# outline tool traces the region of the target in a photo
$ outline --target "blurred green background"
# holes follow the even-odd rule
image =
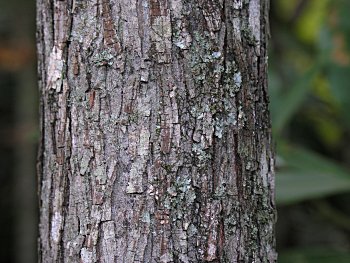
[[[270,24],[271,30],[269,61],[269,83],[274,139],[276,143],[276,195],[278,206],[277,239],[277,247],[280,263],[313,263],[350,262],[350,80],[350,0],[271,0]],[[35,169],[38,134],[38,95],[36,83],[35,38],[35,0],[0,0],[0,166],[0,262],[21,262],[36,263],[37,216],[36,183]]]

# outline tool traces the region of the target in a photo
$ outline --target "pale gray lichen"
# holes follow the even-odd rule
[[[149,71],[146,69],[142,69],[140,76],[140,81],[145,83],[148,82],[149,76]]]
[[[197,118],[200,114],[200,110],[196,105],[192,107],[191,106],[190,112],[191,116],[195,118]]]
[[[194,143],[192,147],[192,151],[199,162],[198,165],[200,167],[204,167],[207,161],[210,160],[211,156],[209,152],[208,154],[204,149],[201,143]]]
[[[236,125],[237,123],[237,121],[236,114],[235,114],[231,112],[231,114],[230,112],[227,116],[227,124],[230,125]]]
[[[214,135],[220,139],[223,137],[225,127],[232,125],[236,125],[237,124],[237,120],[236,113],[230,111],[234,110],[233,109],[231,104],[224,104],[224,109],[229,113],[227,113],[221,117],[215,117],[214,124],[215,131]]]
[[[187,207],[193,204],[196,198],[196,193],[192,185],[192,180],[190,175],[186,175],[184,176],[180,176],[176,178],[175,184],[171,187],[167,189],[168,194],[170,194],[166,197],[165,204],[167,199],[168,199],[168,203],[165,205],[170,206],[176,208],[177,212],[176,217],[177,219],[181,219],[186,212]],[[174,217],[173,220],[175,219]]]
[[[235,61],[228,61],[226,64],[224,83],[225,84],[224,86],[227,93],[230,97],[234,97],[239,90],[240,90],[242,83],[242,77],[241,72],[238,71]]]
[[[234,1],[233,2],[233,8],[236,9],[241,9],[242,7],[242,0],[236,0]]]
[[[171,209],[171,202],[170,198],[166,197],[163,202],[165,208],[167,209]]]
[[[187,48],[185,44],[185,41],[184,40],[180,40],[180,41],[174,43],[175,45],[176,46],[180,48],[181,49],[186,49]]]
[[[222,54],[216,50],[214,42],[210,38],[208,32],[200,33],[196,31],[193,35],[194,35],[194,41],[191,50],[192,57],[191,55],[190,65],[194,80],[198,85],[204,80],[211,77],[211,73],[212,74],[218,61]]]
[[[223,119],[216,117],[215,120],[215,136],[216,136],[220,139],[222,138],[223,134],[224,123]]]
[[[173,254],[169,252],[167,252],[161,256],[159,260],[160,263],[166,263],[173,262]]]
[[[176,187],[180,192],[184,193],[188,191],[190,189],[191,185],[191,178],[189,177],[179,177],[178,179],[177,177],[176,183]]]
[[[238,118],[240,121],[244,123],[246,121],[246,117],[244,112],[243,111],[242,106],[239,106],[238,113]]]
[[[224,72],[224,68],[221,64],[217,64],[215,67],[214,71],[213,71],[215,75],[220,74]]]
[[[112,66],[113,64],[113,60],[114,56],[111,52],[111,51],[107,49],[93,56],[93,63],[97,65],[98,66]]]
[[[183,50],[189,49],[192,43],[192,38],[190,34],[185,30],[185,28],[180,29],[182,30],[174,30],[173,35],[174,42],[173,42],[175,46],[179,47],[182,51]]]
[[[235,72],[233,78],[235,86],[239,88],[241,87],[242,79],[241,73],[240,72],[236,72],[236,74]]]
[[[209,113],[211,111],[210,106],[209,104],[205,104],[203,107],[199,107],[196,105],[192,107],[191,106],[190,112],[191,116],[199,120],[203,119],[206,113]]]
[[[245,168],[245,169],[249,171],[253,171],[257,169],[258,165],[258,164],[255,160],[251,160],[247,162]]]
[[[226,187],[226,183],[225,182],[221,182],[219,186],[215,189],[214,197],[219,198],[225,197],[227,193]]]
[[[195,200],[196,199],[196,195],[195,191],[191,190],[193,191],[188,191],[188,193],[186,195],[186,201],[188,204],[192,204]]]
[[[212,54],[212,58],[213,56],[216,60],[217,59],[221,57],[221,52],[213,52]]]
[[[237,219],[234,214],[232,214],[230,215],[224,219],[224,222],[225,228],[227,232],[227,234],[231,234],[234,233],[237,225],[238,224]]]
[[[169,187],[167,190],[168,194],[171,194],[169,195],[173,197],[177,196],[176,188],[173,186]]]
[[[146,210],[143,214],[141,221],[147,224],[150,224],[151,220],[150,213],[147,211]]]
[[[197,235],[198,231],[198,230],[194,224],[190,224],[187,230],[188,235],[189,237]]]
[[[245,169],[249,171],[250,170],[252,169],[252,164],[249,160],[246,165]]]

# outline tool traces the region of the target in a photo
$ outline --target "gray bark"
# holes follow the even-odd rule
[[[37,5],[39,71],[41,92],[42,138],[39,160],[40,218],[39,256],[42,262],[268,262],[276,262],[274,235],[275,214],[273,156],[271,144],[267,88],[267,56],[266,52],[268,0],[89,0],[60,1],[56,0],[38,0]]]

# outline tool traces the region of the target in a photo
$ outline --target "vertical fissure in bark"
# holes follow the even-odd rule
[[[268,0],[262,0],[102,0],[80,1],[38,0],[38,35],[39,81],[41,93],[42,142],[39,168],[40,222],[39,253],[41,262],[251,262],[276,262],[274,235],[275,214],[273,157],[267,95],[267,24]]]

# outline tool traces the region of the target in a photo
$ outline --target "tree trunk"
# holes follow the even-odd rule
[[[38,48],[41,97],[42,139],[39,157],[40,220],[40,258],[42,262],[276,262],[274,231],[275,216],[273,154],[271,148],[267,87],[267,68],[268,0],[74,0],[70,1],[38,0]]]

